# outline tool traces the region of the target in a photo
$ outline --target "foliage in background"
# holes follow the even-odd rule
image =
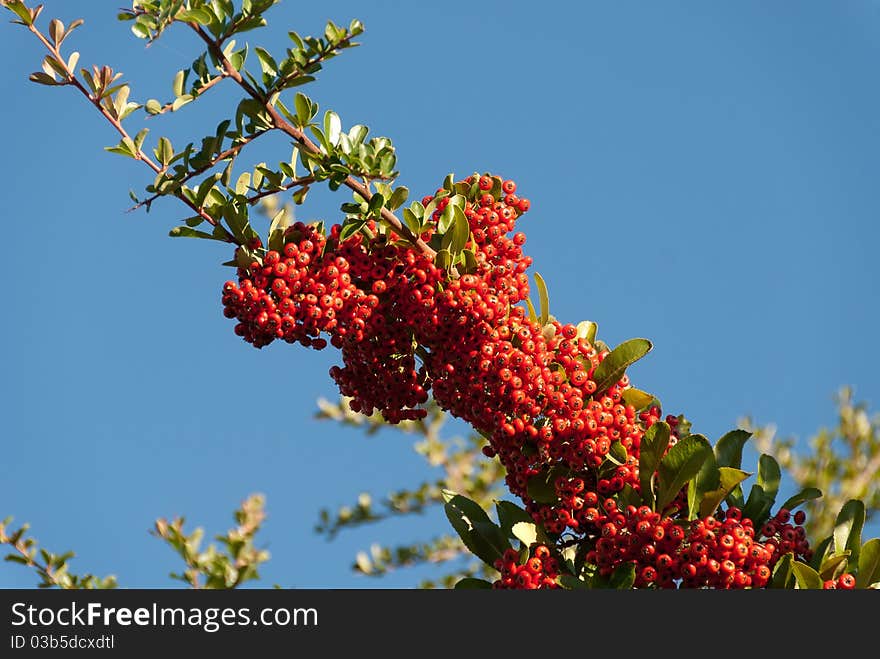
[[[451,489],[460,492],[487,507],[505,494],[503,468],[498,461],[486,459],[482,452],[487,440],[474,432],[465,437],[443,437],[441,432],[448,416],[434,404],[429,405],[429,415],[424,419],[404,421],[394,427],[386,424],[378,413],[368,416],[351,411],[344,397],[339,402],[319,401],[318,418],[329,419],[344,425],[363,429],[368,436],[384,428],[418,436],[413,448],[423,456],[429,467],[442,469],[442,477],[432,481],[424,481],[413,489],[396,489],[377,502],[370,493],[361,493],[354,504],[341,507],[334,513],[327,509],[322,510],[315,531],[331,540],[340,532],[346,529],[380,522],[385,519],[422,513],[426,508],[444,504],[443,491]],[[496,571],[491,567],[474,560],[461,539],[452,534],[443,534],[430,539],[391,547],[378,543],[357,554],[353,569],[361,574],[378,577],[393,569],[430,563],[450,563],[456,571],[422,582],[421,587],[450,587],[464,577],[494,578]]]
[[[744,419],[740,425],[755,432],[755,441],[759,450],[774,456],[799,488],[813,487],[823,491],[823,498],[805,503],[808,514],[805,526],[810,537],[826,537],[833,531],[835,520],[834,512],[840,509],[848,500],[857,499],[864,501],[867,513],[866,523],[875,519],[880,505],[880,489],[877,484],[880,471],[880,413],[869,414],[866,402],[854,402],[852,388],[844,387],[836,395],[838,422],[834,428],[822,428],[802,446],[795,438],[779,438],[774,425],[756,426],[751,419]]]

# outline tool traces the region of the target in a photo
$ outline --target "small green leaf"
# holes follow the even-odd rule
[[[405,186],[398,186],[393,192],[389,200],[388,205],[389,209],[395,210],[405,203],[409,195],[409,189]]]
[[[776,460],[771,456],[767,454],[762,454],[759,459],[759,464],[758,473],[756,481],[762,488],[766,496],[775,502],[781,480],[781,470]]]
[[[706,438],[701,435],[689,435],[675,444],[661,460],[658,470],[659,480],[657,510],[661,511],[674,500],[678,493],[686,483],[698,473],[707,459],[713,458],[711,445]]]
[[[593,377],[597,387],[595,394],[599,394],[618,382],[623,376],[627,368],[647,354],[654,347],[649,340],[642,338],[635,338],[626,341],[614,348],[595,369]]]
[[[541,275],[536,272],[534,276],[539,297],[539,304],[540,312],[539,321],[542,326],[548,323],[550,314],[549,305],[549,292],[545,281]]]
[[[65,84],[58,81],[52,76],[42,71],[30,74],[29,80],[36,83],[51,86],[55,86]]]
[[[719,488],[715,490],[705,492],[701,501],[699,511],[701,517],[706,517],[714,514],[720,504],[734,488],[751,475],[750,473],[742,470],[730,467],[719,467]]]
[[[175,18],[179,21],[195,23],[202,25],[209,25],[213,19],[212,13],[207,8],[202,7],[180,11]]]
[[[837,578],[842,573],[847,569],[848,562],[850,561],[850,551],[825,558],[822,562],[818,572],[820,577],[823,581]]]
[[[525,302],[526,304],[529,316],[531,322],[536,323],[538,322],[538,317],[534,306],[530,299],[526,298]]]
[[[639,471],[641,493],[647,504],[653,506],[654,498],[653,477],[659,466],[661,459],[669,444],[671,436],[671,429],[667,423],[661,421],[653,424],[645,433],[640,444]]]
[[[525,547],[530,547],[537,542],[539,534],[535,523],[522,521],[514,524],[511,529],[512,534],[523,543]]]
[[[835,553],[841,553],[846,550],[850,551],[854,563],[858,563],[858,556],[861,546],[861,534],[866,518],[866,512],[864,503],[857,499],[849,499],[842,507],[837,516],[833,533]]]
[[[656,398],[653,395],[636,388],[629,387],[622,392],[622,396],[626,404],[631,405],[638,411],[648,408]]]
[[[194,97],[188,94],[179,97],[174,100],[171,107],[172,112],[177,112],[180,108],[194,100]]]
[[[341,133],[341,120],[337,113],[328,110],[325,114],[324,121],[324,133],[330,146],[335,146],[338,144]]]
[[[152,115],[160,114],[162,109],[162,105],[157,99],[151,99],[146,102],[145,107],[146,112]]]
[[[736,429],[727,433],[719,439],[714,448],[714,451],[718,465],[730,467],[738,469],[741,468],[742,456],[742,451],[746,442],[753,434],[741,429]]]
[[[184,85],[186,74],[186,70],[179,70],[176,74],[172,84],[173,95],[176,97],[181,97],[184,93]]]
[[[492,589],[493,587],[491,582],[482,579],[470,577],[465,577],[456,582],[454,589]]]
[[[444,506],[446,515],[453,527],[471,552],[489,565],[493,567],[494,561],[501,558],[505,550],[510,548],[510,544],[502,533],[500,528],[491,522],[483,509],[478,504],[463,496],[444,491],[444,498],[448,498]]]
[[[743,516],[753,520],[755,528],[760,528],[769,516],[770,511],[775,500],[764,492],[763,487],[755,483],[750,490],[749,496],[742,509]]]
[[[556,478],[569,475],[569,471],[562,467],[551,467],[529,478],[527,482],[527,493],[530,498],[540,503],[556,503],[558,499],[555,487],[555,482]]]
[[[783,555],[777,562],[773,569],[771,579],[770,588],[776,588],[783,589],[787,588],[792,572],[793,554],[790,552]]]
[[[595,339],[598,328],[597,322],[589,321],[582,321],[577,324],[577,338],[583,338],[592,343]]]
[[[818,572],[808,565],[799,561],[793,561],[791,567],[792,572],[795,578],[797,589],[823,589],[823,582]]]
[[[562,574],[556,579],[559,585],[568,590],[590,590],[590,585],[573,575],[569,574]]]
[[[866,588],[872,584],[880,581],[880,538],[872,538],[866,542],[861,547],[858,558],[858,573],[856,576],[856,588]]]
[[[29,10],[21,0],[11,0],[5,3],[5,6],[16,14],[26,26],[34,24]]]
[[[213,240],[219,240],[213,234],[193,229],[187,226],[179,226],[174,228],[169,231],[169,237],[180,237],[197,238]]]
[[[448,270],[451,266],[453,262],[452,257],[449,251],[445,249],[440,249],[435,256],[434,262],[436,267],[442,270]]]
[[[814,500],[822,497],[822,491],[814,487],[808,487],[791,497],[782,504],[782,508],[788,509],[789,511],[793,510],[807,501]]]

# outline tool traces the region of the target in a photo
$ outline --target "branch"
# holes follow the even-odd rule
[[[66,83],[75,87],[94,105],[110,124],[114,127],[124,140],[134,141],[122,125],[120,120],[109,112],[101,103],[101,96],[97,94],[93,95],[85,88],[68,66],[58,47],[54,46],[33,24],[28,24],[28,28],[41,42],[57,61],[63,71],[66,78]],[[219,225],[218,221],[183,195],[179,190],[172,195],[182,201],[194,212],[214,227]],[[143,162],[157,175],[165,169],[153,161],[139,146],[134,153],[134,158]],[[235,243],[235,237],[223,227],[228,242]]]
[[[291,137],[306,151],[314,155],[322,155],[321,149],[300,130],[285,120],[266,96],[256,89],[235,69],[218,44],[197,23],[187,23],[206,44],[210,52],[221,65],[227,76],[235,80],[249,96],[263,105],[271,118],[275,127]],[[415,246],[431,260],[436,256],[436,252],[418,236],[416,235],[389,210],[383,207],[380,216],[399,234]],[[343,184],[369,202],[373,194],[365,185],[350,175]]]
[[[195,177],[208,171],[224,160],[237,156],[240,151],[248,144],[272,130],[272,129],[262,131],[258,132],[248,137],[244,137],[235,145],[223,151],[213,158],[210,162],[203,166],[191,171],[179,181],[182,186]],[[169,195],[161,192],[155,194],[150,197],[139,202],[128,210],[130,212],[145,206],[148,206],[161,197]]]
[[[193,98],[196,98],[200,96],[205,92],[227,77],[227,76],[224,72],[213,77],[200,87],[194,90]],[[160,107],[159,111],[154,111],[149,118],[167,113],[173,109],[174,101],[171,101]]]

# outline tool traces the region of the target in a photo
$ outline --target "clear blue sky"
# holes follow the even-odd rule
[[[550,286],[552,312],[564,321],[596,320],[601,338],[612,344],[639,335],[654,340],[655,350],[629,372],[635,384],[658,395],[669,412],[684,412],[713,441],[747,414],[801,440],[835,421],[833,393],[847,383],[874,410],[880,409],[878,206],[880,171],[880,5],[875,2],[585,2],[541,5],[522,2],[295,2],[286,0],[269,14],[269,28],[246,35],[250,44],[282,49],[288,29],[320,33],[325,19],[364,21],[363,46],[331,62],[308,93],[348,124],[363,123],[397,142],[401,180],[418,197],[434,190],[446,174],[490,170],[515,179],[533,206],[525,221],[528,251]],[[408,571],[374,582],[349,572],[353,554],[374,541],[414,540],[448,529],[442,513],[354,531],[329,544],[312,532],[319,508],[351,502],[364,489],[376,495],[432,477],[404,437],[385,433],[372,437],[311,419],[317,398],[335,396],[327,371],[335,356],[277,344],[258,352],[234,336],[218,302],[229,254],[221,244],[169,239],[166,232],[186,215],[174,199],[156,204],[152,213],[127,213],[129,188],[140,190],[153,179],[146,168],[100,149],[117,140],[111,128],[74,92],[29,84],[44,52],[24,30],[3,23],[0,29],[4,254],[3,321],[0,325],[0,391],[4,448],[0,466],[0,512],[32,523],[35,535],[51,550],[76,549],[73,570],[116,575],[125,587],[170,586],[166,573],[179,567],[171,551],[146,532],[156,517],[181,514],[213,533],[229,528],[231,510],[250,492],[266,493],[270,515],[262,537],[275,558],[264,568],[265,583],[301,587],[408,587],[429,573]],[[114,18],[119,2],[46,2],[45,15],[87,19],[65,46],[82,52],[81,64],[112,64],[133,82],[133,99],[169,98],[173,73],[199,55],[199,45],[180,29],[148,49]],[[169,133],[179,145],[214,130],[235,95],[231,87],[175,114],[149,122],[152,139]],[[315,194],[299,217],[334,220],[345,195]],[[35,578],[20,566],[0,564],[0,586],[29,587]],[[285,158],[290,146],[280,139],[254,150],[257,161]]]

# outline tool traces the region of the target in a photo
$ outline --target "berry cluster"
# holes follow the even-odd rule
[[[537,544],[530,549],[529,556],[524,563],[520,563],[520,554],[515,550],[509,549],[504,552],[503,557],[495,562],[495,567],[500,573],[500,577],[492,583],[494,589],[554,589],[559,588],[557,581],[559,574],[559,568],[557,560],[552,554],[550,548],[542,544]]]
[[[489,439],[484,454],[498,458],[506,470],[506,484],[550,535],[573,537],[590,547],[588,557],[604,574],[627,562],[636,563],[638,587],[760,587],[767,583],[774,562],[788,550],[804,556],[810,551],[798,522],[779,515],[759,530],[766,540],[758,542],[751,522],[733,508],[689,525],[676,513],[687,508],[685,487],[667,509],[657,512],[618,503],[624,491],[640,492],[639,461],[641,440],[648,428],[664,418],[656,405],[640,411],[624,399],[630,379],[624,374],[615,382],[597,382],[596,370],[610,353],[606,346],[573,324],[564,324],[551,317],[543,322],[519,303],[529,300],[528,269],[533,262],[522,250],[526,237],[515,225],[530,206],[511,180],[476,174],[421,199],[424,215],[417,233],[439,253],[446,249],[446,261],[421,250],[387,227],[370,220],[353,232],[336,223],[327,237],[314,226],[297,223],[285,232],[283,246],[238,269],[238,282],[226,282],[223,292],[224,315],[238,320],[235,332],[258,349],[277,339],[321,349],[329,343],[340,351],[343,363],[329,372],[354,411],[370,414],[379,411],[388,422],[422,418],[430,394],[442,409],[467,422]],[[502,587],[545,587],[558,566],[545,547],[522,566],[509,555],[501,563]],[[467,219],[467,239],[459,253],[450,254],[450,231],[461,231],[459,217]],[[664,419],[673,432],[667,451],[686,430],[671,414]],[[535,495],[535,480],[550,484],[550,497]]]

